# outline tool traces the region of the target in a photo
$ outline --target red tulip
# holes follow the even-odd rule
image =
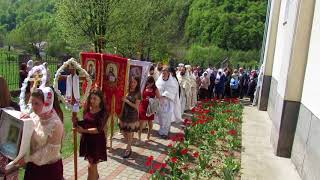
[[[173,147],[173,144],[169,144],[168,147],[171,148]]]
[[[149,172],[150,174],[154,174],[154,170],[152,169],[150,169]]]
[[[237,131],[233,129],[229,131],[229,134],[233,136],[237,135]]]
[[[188,119],[185,119],[184,121],[184,125],[186,126],[190,126],[188,125],[192,124],[192,120]]]
[[[181,154],[184,155],[188,153],[188,149],[183,149],[182,151],[181,149]]]
[[[158,163],[154,165],[155,170],[160,170],[162,166],[162,164],[160,163]]]
[[[148,167],[151,166],[152,162],[153,161],[148,161],[144,164]]]
[[[199,156],[199,152],[194,152],[193,155],[193,157],[198,158]]]
[[[209,133],[212,135],[216,135],[216,131],[213,130]]]
[[[171,158],[171,160],[173,163],[177,163],[178,159],[176,157],[172,157],[174,158]]]
[[[154,157],[153,156],[149,156],[148,159],[148,161],[153,161]]]
[[[167,164],[166,163],[162,163],[162,168],[166,168],[167,166]]]

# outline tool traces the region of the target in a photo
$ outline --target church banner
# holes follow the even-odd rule
[[[116,113],[119,117],[120,116],[122,109],[122,97],[125,96],[126,92],[125,90],[129,83],[127,79],[128,71],[128,60],[125,58],[107,54],[103,54],[102,57],[103,66],[102,67],[102,74],[101,76],[103,84],[102,83],[103,90],[106,96],[106,104],[108,105],[107,110],[112,113]]]
[[[102,54],[98,53],[90,53],[84,52],[80,54],[81,60],[81,66],[87,71],[90,76],[92,80],[92,86],[95,86],[102,87],[101,73],[102,61]],[[84,83],[84,86],[86,86],[86,83]],[[86,89],[85,87],[84,89]]]
[[[129,79],[130,79],[135,76],[139,77],[141,81],[140,86],[142,92],[144,88],[146,83],[150,68],[152,65],[152,63],[150,62],[145,61],[133,60],[130,59],[129,61],[130,63]]]

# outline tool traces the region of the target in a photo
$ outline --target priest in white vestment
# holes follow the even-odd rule
[[[167,138],[170,131],[171,123],[175,121],[182,120],[181,115],[180,109],[179,92],[179,88],[178,83],[175,78],[174,78],[170,75],[169,70],[168,68],[163,68],[162,72],[160,76],[156,82],[156,85],[160,93],[160,109],[157,114],[156,118],[160,126],[159,133],[159,135],[163,138]]]
[[[189,99],[191,100],[189,101],[187,101],[187,108],[185,109],[191,109],[196,106],[197,100],[197,95],[198,91],[197,86],[197,80],[195,75],[193,74],[191,65],[187,65],[185,66],[187,71],[186,73],[189,78],[189,83],[191,87],[191,95]]]
[[[181,105],[181,113],[183,114],[185,110],[189,110],[190,106],[189,108],[187,105],[191,99],[190,100],[191,94],[191,86],[188,75],[186,73],[186,68],[184,67],[183,66],[178,74],[177,72],[177,76],[179,83],[181,91],[180,97]]]

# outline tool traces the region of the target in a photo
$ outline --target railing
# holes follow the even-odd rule
[[[0,52],[0,75],[4,77],[6,80],[8,84],[10,91],[14,91],[19,90],[19,85],[20,87],[19,80],[19,74],[20,66],[23,61],[20,59],[19,61],[19,55],[15,54],[12,54],[4,52]],[[40,63],[47,62],[49,67],[51,81],[54,77],[54,73],[56,72],[58,65],[61,61],[59,59],[51,57],[45,57],[45,59],[41,61],[40,62]]]

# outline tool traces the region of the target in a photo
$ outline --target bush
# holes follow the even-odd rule
[[[227,58],[229,58],[230,61],[232,66],[236,67],[237,65],[244,66],[255,66],[258,64],[260,56],[260,51],[256,50],[243,51],[239,50],[230,50],[228,51],[218,47],[214,45],[207,47],[203,47],[199,45],[193,45],[187,50],[186,59],[189,63],[194,65],[197,64],[203,67],[208,66],[208,64],[216,65],[219,64]]]

